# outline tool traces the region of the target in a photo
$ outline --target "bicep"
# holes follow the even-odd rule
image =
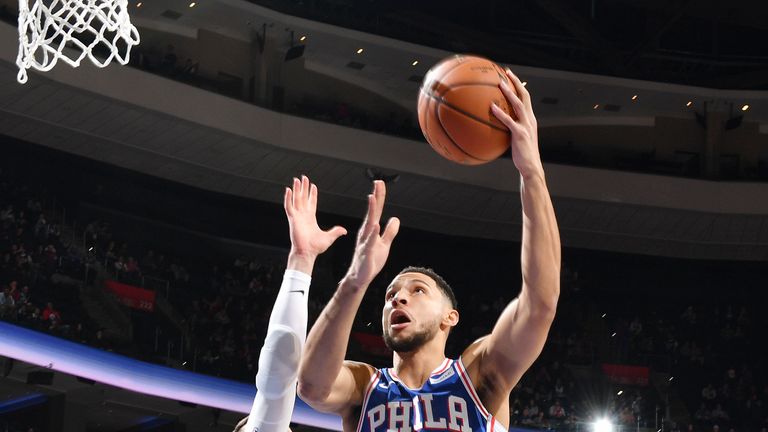
[[[324,400],[306,401],[313,408],[319,411],[343,415],[350,410],[355,408],[361,405],[367,387],[375,370],[372,366],[364,363],[349,361],[345,361],[331,387],[330,393],[326,396]]]
[[[555,312],[542,308],[537,308],[530,304],[530,299],[526,297],[526,290],[523,290],[518,298],[509,303],[500,316],[490,335],[478,341],[474,350],[479,360],[477,367],[480,374],[510,391],[538,357],[543,349]]]

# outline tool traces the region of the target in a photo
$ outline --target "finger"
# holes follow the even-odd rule
[[[517,93],[526,106],[531,106],[531,102],[530,95],[528,91],[522,83],[520,79],[508,68],[505,68],[506,72],[511,81],[516,93]]]
[[[492,104],[491,107],[492,113],[514,134],[519,133],[521,126],[517,123],[503,110],[494,104]]]
[[[362,224],[358,233],[358,240],[367,236],[371,223],[369,222],[373,220],[374,205],[375,199],[373,194],[369,194],[367,197],[368,206],[367,207],[367,211]]]
[[[294,210],[300,209],[301,197],[301,183],[298,178],[294,177],[293,180],[293,206]]]
[[[502,82],[500,85],[500,89],[505,96],[512,108],[516,118],[519,120],[523,119],[526,115],[526,111],[525,106],[523,102],[518,95],[513,90],[508,83]]]
[[[370,225],[372,223],[377,223],[378,221],[376,217],[377,197],[373,194],[368,194],[368,206],[366,215],[364,221],[366,225]]]
[[[309,202],[309,207],[313,212],[317,209],[318,191],[316,184],[312,184],[311,183],[308,204]]]
[[[379,179],[374,182],[374,207],[373,220],[377,223],[379,223],[383,210],[384,202],[385,204],[386,190],[385,183]]]
[[[307,176],[306,175],[302,175],[301,179],[302,183],[302,193],[303,193],[302,197],[305,201],[309,201],[310,189],[310,182]]]
[[[345,235],[347,234],[347,230],[343,227],[339,226],[334,226],[326,232],[332,237],[334,241],[340,237]]]
[[[290,188],[286,187],[285,189],[284,198],[284,208],[287,216],[291,217],[293,215],[292,196],[292,192]]]
[[[397,217],[393,217],[389,219],[384,232],[382,236],[382,241],[387,245],[391,245],[391,244],[399,231],[400,225],[400,221]]]
[[[367,242],[374,238],[379,236],[380,230],[380,226],[378,223],[375,223],[371,224],[364,237],[364,241]]]

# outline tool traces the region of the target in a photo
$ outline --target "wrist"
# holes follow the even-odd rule
[[[311,276],[314,265],[317,255],[309,253],[305,253],[291,249],[288,257],[286,269],[299,271]]]
[[[339,285],[339,290],[346,290],[350,291],[355,292],[365,291],[371,282],[361,278],[354,273],[348,272],[342,279]]]
[[[545,182],[545,176],[544,172],[543,167],[539,167],[539,168],[524,172],[520,172],[521,180],[524,182],[533,182],[538,181]]]

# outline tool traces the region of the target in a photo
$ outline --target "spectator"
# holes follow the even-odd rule
[[[564,409],[561,405],[559,400],[556,400],[554,404],[550,407],[548,411],[549,417],[558,420],[562,420],[566,418],[566,413]]]
[[[52,302],[48,302],[45,308],[42,313],[42,319],[47,322],[61,321],[61,315],[53,306]]]
[[[709,384],[701,390],[701,395],[704,401],[709,402],[714,401],[717,397],[717,392],[713,385],[711,383],[707,383]]]
[[[726,422],[729,420],[729,416],[727,412],[723,410],[721,404],[717,404],[710,414],[712,421],[719,422]]]

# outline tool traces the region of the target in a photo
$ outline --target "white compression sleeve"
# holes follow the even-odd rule
[[[310,275],[294,270],[286,270],[280,289],[271,314],[266,338],[260,354],[258,371],[256,377],[257,392],[244,432],[287,432],[289,426],[295,400],[298,369],[301,354],[306,337],[308,296],[311,279]]]

